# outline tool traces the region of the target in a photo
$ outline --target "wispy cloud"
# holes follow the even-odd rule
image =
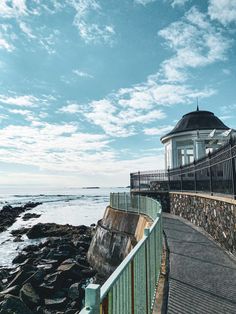
[[[0,16],[2,16],[4,18],[13,18],[21,16],[24,16],[28,14],[27,11],[28,13],[26,2],[26,0],[10,0],[12,1],[6,0],[1,0],[0,3]]]
[[[187,2],[190,0],[170,0],[171,2],[172,7],[178,6],[182,6]]]
[[[231,23],[235,23],[236,21],[236,1],[234,0],[210,0],[209,3],[208,12],[212,20],[217,20],[224,25],[227,25]]]
[[[12,52],[14,50],[14,46],[8,42],[7,41],[6,39],[0,37],[0,48],[3,49],[7,50],[8,52]]]
[[[85,133],[78,132],[78,128],[77,125],[71,123],[67,124],[56,124],[42,123],[37,126],[26,126],[10,125],[0,130],[0,140],[1,144],[0,151],[0,161],[37,166],[42,169],[66,171],[75,171],[82,170],[87,161],[89,164],[97,160],[106,158],[113,158],[114,155],[108,151],[108,142],[105,135]]]
[[[154,136],[160,136],[165,134],[172,130],[174,126],[172,125],[169,125],[165,126],[161,126],[157,128],[145,128],[144,130],[144,134]]]
[[[83,78],[90,78],[90,79],[94,78],[94,76],[86,72],[76,69],[75,68],[72,72],[76,75]]]
[[[23,33],[25,33],[29,38],[33,39],[37,38],[36,37],[33,33],[31,28],[25,23],[24,22],[20,22],[19,25],[19,26]]]
[[[217,61],[221,61],[226,59],[226,54],[230,46],[230,40],[222,35],[221,31],[219,30],[210,23],[206,14],[199,12],[197,8],[193,7],[191,10],[187,12],[182,20],[171,24],[166,28],[159,31],[159,35],[165,39],[165,44],[171,49],[175,51],[175,55],[171,58],[165,61],[162,66],[163,75],[165,80],[174,82],[187,80],[187,70],[190,68],[202,67],[213,63]]]
[[[31,95],[15,96],[10,96],[0,95],[0,103],[5,104],[18,106],[27,107],[31,107],[37,104],[39,100],[39,99]]]
[[[130,136],[136,134],[136,130],[135,125],[140,124],[146,124],[151,122],[157,120],[165,118],[165,113],[161,110],[155,110],[149,111],[141,109],[138,110],[133,108],[124,108],[117,106],[117,104],[113,103],[111,99],[102,99],[102,100],[90,102],[89,112],[85,113],[85,115],[89,121],[101,127],[104,131],[107,134],[114,137],[125,137]]]
[[[110,44],[113,42],[113,36],[115,35],[115,31],[113,25],[107,24],[101,23],[103,22],[97,23],[93,22],[93,18],[92,14],[98,17],[101,11],[101,7],[100,3],[96,0],[67,0],[67,3],[75,9],[76,13],[74,20],[74,24],[78,29],[80,35],[83,40],[87,43],[95,43],[104,42]]]
[[[134,0],[135,3],[139,4],[144,5],[144,6],[153,2],[156,2],[156,0]]]
[[[71,103],[73,104],[69,104],[60,108],[58,111],[64,113],[74,114],[79,112],[81,109],[79,105],[75,103]]]

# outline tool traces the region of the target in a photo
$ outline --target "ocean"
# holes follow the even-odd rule
[[[23,248],[28,245],[37,243],[42,240],[29,240],[26,236],[22,236],[23,242],[14,242],[14,237],[9,233],[13,230],[25,227],[31,227],[39,222],[46,223],[68,224],[75,225],[90,225],[102,218],[104,211],[109,202],[109,198],[110,192],[128,192],[129,188],[110,188],[88,189],[80,188],[54,189],[31,187],[29,194],[27,190],[22,188],[14,189],[5,188],[0,190],[0,210],[4,205],[9,204],[13,206],[22,205],[30,201],[33,202],[41,202],[42,204],[26,212],[29,213],[36,213],[42,215],[38,218],[33,218],[27,221],[22,219],[25,213],[22,214],[18,217],[16,222],[4,232],[0,233],[0,267],[9,267],[12,265],[12,261]]]

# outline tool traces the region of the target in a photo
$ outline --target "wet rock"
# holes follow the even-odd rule
[[[22,219],[25,221],[26,221],[33,218],[38,218],[42,215],[34,213],[26,213],[23,217]]]
[[[68,292],[68,296],[73,300],[78,299],[81,295],[81,290],[80,283],[76,283],[72,284],[69,288]]]
[[[15,242],[23,242],[22,238],[20,237],[22,236],[18,236],[12,241]]]
[[[20,291],[20,297],[25,304],[30,308],[35,308],[38,304],[39,306],[40,301],[40,297],[39,296],[33,287],[30,283],[27,283],[23,285]]]
[[[4,296],[8,294],[16,296],[18,295],[20,290],[20,286],[18,285],[14,285],[16,286],[13,286],[0,292],[0,297]]]
[[[19,254],[13,259],[12,263],[15,264],[23,263],[27,258],[27,254],[21,253]]]
[[[40,296],[41,294],[44,297],[48,297],[52,296],[55,291],[55,287],[52,285],[44,283],[43,283],[39,286],[38,290],[39,289]]]
[[[10,295],[6,295],[3,302],[2,303],[0,309],[0,314],[7,314],[7,313],[11,314],[15,313],[20,314],[33,314],[33,312],[23,303],[21,299],[15,296]]]
[[[12,229],[11,234],[14,236],[21,236],[27,233],[27,231],[31,228],[21,228],[13,230]]]
[[[4,231],[5,230],[15,222],[17,217],[22,213],[25,211],[35,207],[39,205],[41,203],[36,203],[30,202],[22,206],[16,206],[14,207],[8,204],[2,207],[2,209],[0,212],[0,232]]]
[[[28,272],[23,270],[17,273],[17,274],[12,281],[8,284],[8,288],[9,288],[16,285],[22,285],[25,281],[26,280],[34,273],[32,272]]]
[[[56,298],[54,299],[45,299],[45,306],[49,309],[60,309],[64,307],[67,303],[67,299],[65,298]]]

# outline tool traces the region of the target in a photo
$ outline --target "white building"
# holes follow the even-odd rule
[[[210,152],[212,152],[217,149],[228,141],[231,136],[236,136],[236,131],[229,128],[217,117],[212,112],[199,110],[198,106],[196,111],[185,114],[172,131],[161,138],[161,142],[165,145],[165,165],[166,169],[178,167],[190,163],[203,157]]]

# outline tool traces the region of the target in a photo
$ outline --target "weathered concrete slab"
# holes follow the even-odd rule
[[[202,231],[183,219],[173,215],[168,214],[164,214],[164,231],[166,235],[170,253],[169,256],[170,261],[169,282],[168,314],[178,314],[182,313],[187,314],[202,313],[206,314],[217,313],[231,314],[236,313],[236,261],[232,258]]]

